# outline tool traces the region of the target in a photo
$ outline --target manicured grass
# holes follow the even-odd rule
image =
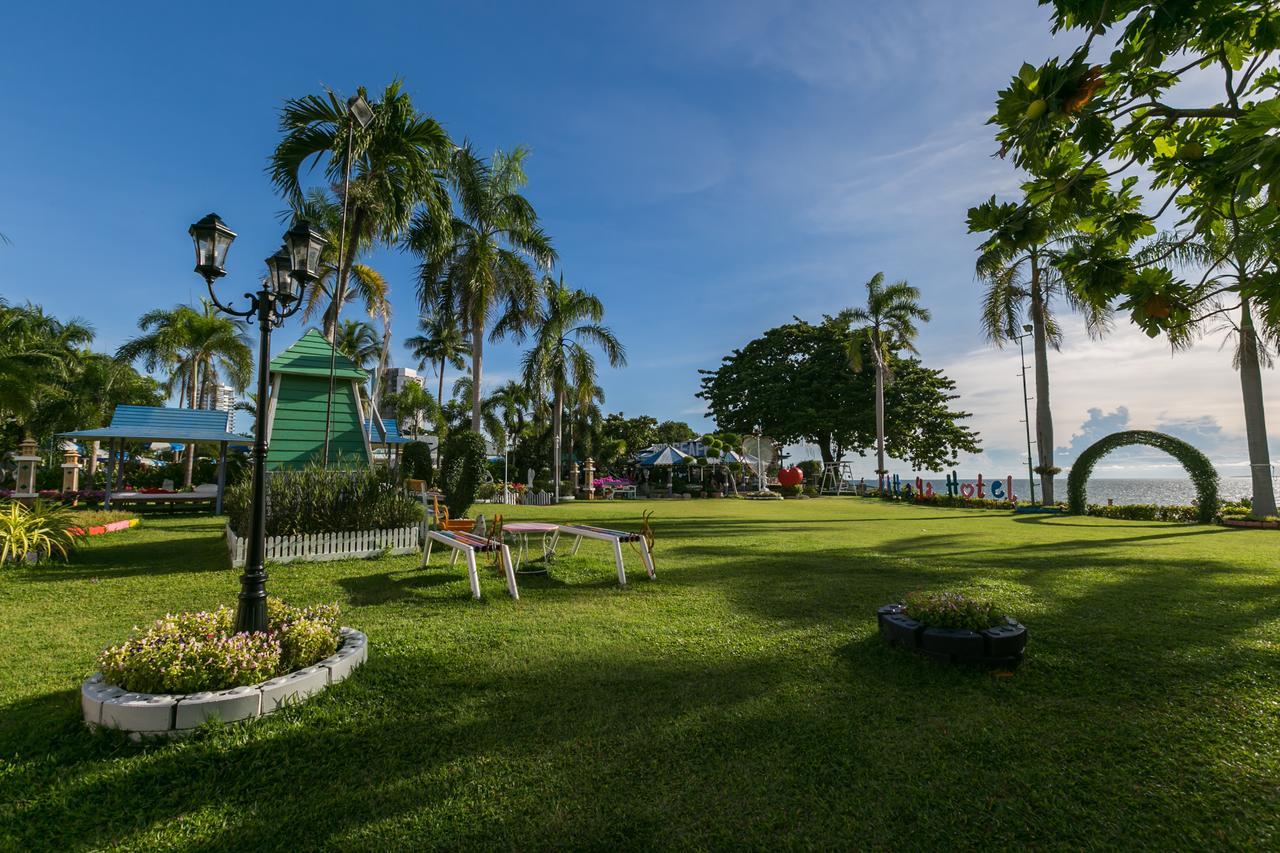
[[[453,847],[772,847],[949,849],[959,847],[1276,847],[1280,809],[1279,532],[925,508],[835,498],[789,502],[689,501],[509,509],[508,517],[570,519],[635,528],[642,509],[654,509],[659,579],[646,581],[637,555],[628,554],[630,586],[619,590],[603,543],[588,543],[543,579],[523,578],[521,602],[508,600],[498,574],[486,573],[481,603],[469,600],[464,572],[442,561],[421,572],[412,558],[280,566],[271,572],[270,589],[294,602],[340,600],[348,623],[371,637],[370,661],[348,681],[314,700],[255,724],[211,729],[185,741],[141,747],[82,729],[76,691],[100,648],[167,610],[205,608],[232,600],[237,589],[213,518],[156,518],[90,546],[74,564],[0,572],[0,618],[7,650],[0,664],[0,848],[262,849]],[[874,608],[916,588],[967,590],[994,598],[1030,627],[1029,659],[1011,678],[938,666],[884,646],[875,634]]]

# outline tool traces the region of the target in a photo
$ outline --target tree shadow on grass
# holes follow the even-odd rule
[[[230,565],[227,551],[220,541],[206,542],[192,539],[177,545],[171,541],[153,540],[137,542],[97,543],[74,553],[67,563],[40,564],[23,572],[23,579],[39,582],[52,582],[93,578],[101,579],[227,571]]]

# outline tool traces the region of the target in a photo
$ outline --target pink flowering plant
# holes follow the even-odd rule
[[[217,690],[253,684],[309,666],[336,652],[339,637],[337,604],[293,607],[275,598],[267,598],[268,630],[264,633],[232,632],[233,611],[225,606],[209,611],[168,614],[144,630],[137,629],[127,641],[104,650],[97,661],[106,682],[129,691],[144,693],[187,693]]]
[[[928,627],[963,629],[977,631],[999,624],[1003,617],[990,601],[974,598],[955,592],[925,592],[917,591],[907,595],[904,602],[906,615]]]

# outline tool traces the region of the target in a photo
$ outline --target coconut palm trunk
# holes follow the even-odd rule
[[[183,483],[185,488],[192,487],[195,456],[195,442],[188,440],[185,450]],[[190,369],[188,384],[190,392],[190,408],[194,409],[198,408],[198,401],[199,385],[197,372],[198,368],[198,363],[193,357]]]
[[[876,439],[877,469],[879,488],[883,491],[886,474],[885,441],[885,405],[884,390],[886,369],[881,354],[877,348],[876,355],[875,394]]]
[[[471,330],[471,370],[472,376],[471,399],[472,407],[471,428],[473,432],[480,434],[482,427],[482,390],[481,385],[483,361],[483,348],[484,334],[483,323],[476,317]]]
[[[1259,516],[1274,516],[1277,511],[1272,478],[1266,429],[1260,365],[1255,327],[1252,320],[1250,301],[1246,295],[1241,297],[1240,347],[1239,370],[1245,415],[1245,422],[1252,483],[1252,513]]]
[[[1035,366],[1036,423],[1035,427],[1042,500],[1043,505],[1052,505],[1054,501],[1054,441],[1049,389],[1049,377],[1047,359],[1047,309],[1041,284],[1041,273],[1037,257],[1033,254],[1031,258],[1031,275],[1030,312],[1033,329],[1033,343]]]
[[[553,491],[557,504],[560,497],[561,475],[561,469],[562,463],[561,454],[562,413],[565,393],[563,387],[557,387],[554,396],[554,407],[552,415],[553,441],[553,466],[554,487]]]

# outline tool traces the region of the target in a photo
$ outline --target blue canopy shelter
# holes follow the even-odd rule
[[[221,513],[225,487],[226,455],[229,443],[251,444],[251,437],[230,432],[231,413],[225,411],[127,405],[119,405],[115,409],[109,426],[59,434],[64,438],[79,441],[100,441],[108,443],[108,456],[104,508],[110,508],[112,494],[123,482],[124,445],[126,441],[153,442],[201,442],[218,444],[217,490],[214,502],[215,512]],[[116,477],[116,454],[120,456],[119,482]]]

